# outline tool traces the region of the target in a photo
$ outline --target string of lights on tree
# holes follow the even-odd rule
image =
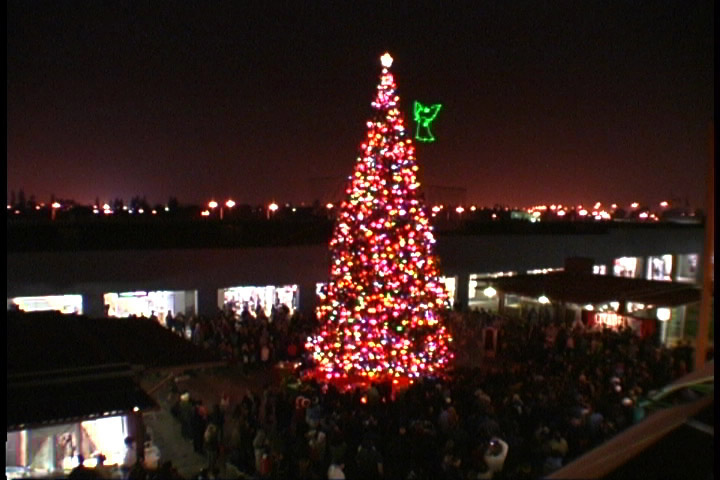
[[[338,215],[330,243],[331,259],[330,281],[321,294],[317,314],[320,326],[315,335],[308,338],[306,346],[315,361],[316,372],[326,379],[361,377],[371,380],[406,378],[441,374],[453,356],[450,347],[452,341],[440,314],[449,306],[448,295],[439,279],[438,262],[432,251],[435,242],[425,205],[419,193],[418,170],[413,142],[406,132],[393,75],[390,71],[393,59],[387,52],[380,58],[383,66],[380,82],[373,102],[374,116],[367,124],[367,136],[363,142]]]

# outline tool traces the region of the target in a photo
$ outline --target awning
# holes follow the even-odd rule
[[[570,272],[553,272],[546,274],[532,275],[528,274],[506,277],[486,279],[487,283],[503,293],[535,298],[543,295],[552,301],[577,304],[579,305],[608,303],[614,301],[622,302],[627,301],[665,307],[671,307],[699,302],[701,293],[700,289],[690,284],[658,281]]]

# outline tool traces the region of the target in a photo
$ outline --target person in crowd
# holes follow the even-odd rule
[[[358,448],[355,460],[359,478],[370,480],[378,480],[383,478],[383,462],[381,454],[377,450],[373,441],[370,436],[365,436],[365,437],[362,443]]]
[[[504,464],[508,454],[509,446],[505,441],[498,437],[493,437],[490,441],[488,447],[484,456],[484,460],[491,472],[493,472],[493,476],[497,474],[503,470]]]
[[[138,463],[137,448],[137,442],[133,436],[129,436],[124,439],[125,447],[125,453],[121,469],[124,475],[124,478],[128,478],[129,473],[134,466]]]
[[[345,480],[346,478],[344,471],[344,464],[336,461],[332,461],[328,469],[327,474],[327,480]]]
[[[99,474],[93,469],[85,467],[84,462],[84,458],[82,454],[77,455],[78,461],[78,466],[72,469],[67,479],[76,480],[80,480],[97,479],[101,478]]]
[[[203,435],[204,441],[204,449],[206,453],[208,468],[211,472],[217,465],[220,447],[218,428],[215,423],[209,422]]]

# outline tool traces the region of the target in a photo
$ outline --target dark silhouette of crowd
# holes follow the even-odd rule
[[[182,393],[173,411],[182,425],[182,432],[209,461],[203,478],[215,477],[224,461],[233,466],[243,478],[307,480],[316,479],[529,479],[547,475],[645,417],[647,413],[640,404],[641,399],[692,369],[692,349],[659,347],[655,337],[640,338],[632,329],[589,329],[581,322],[562,322],[543,315],[538,318],[512,319],[482,311],[449,313],[449,327],[458,340],[458,357],[474,355],[466,350],[482,350],[483,332],[488,327],[498,330],[495,358],[482,358],[479,365],[458,366],[444,378],[419,378],[405,390],[393,391],[389,383],[376,383],[367,388],[341,392],[333,385],[301,380],[296,376],[287,376],[279,386],[269,384],[260,392],[248,391],[242,399],[224,398],[210,408]],[[219,349],[249,368],[302,356],[302,342],[314,324],[302,316],[279,307],[270,318],[225,312],[212,319],[199,320],[191,327],[193,341],[208,348]]]
[[[165,317],[166,326],[175,332],[188,338],[195,344],[219,353],[221,357],[241,366],[247,371],[263,366],[272,365],[279,361],[293,361],[301,358],[307,336],[314,328],[314,324],[296,310],[291,314],[290,308],[283,304],[273,305],[268,316],[263,307],[246,304],[240,309],[225,308],[212,317],[190,315],[186,318],[182,313],[174,317],[169,313]]]

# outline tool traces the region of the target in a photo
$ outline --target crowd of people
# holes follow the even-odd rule
[[[300,358],[307,338],[315,325],[296,310],[291,314],[290,308],[283,304],[279,304],[272,307],[268,316],[263,308],[252,309],[247,305],[238,311],[227,308],[210,317],[192,315],[185,318],[181,313],[174,317],[170,312],[165,317],[166,326],[178,334],[190,339],[195,344],[219,353],[225,359],[230,360],[248,371],[264,366],[271,365],[279,361],[292,361]]]
[[[237,399],[222,398],[210,408],[180,391],[173,412],[181,423],[183,435],[192,440],[195,450],[208,456],[204,478],[214,477],[225,462],[235,468],[241,478],[276,479],[437,479],[538,478],[552,472],[640,420],[647,414],[639,400],[692,369],[692,349],[659,347],[654,338],[641,338],[630,329],[589,329],[581,322],[567,323],[549,318],[511,319],[482,311],[449,314],[448,326],[458,340],[458,357],[482,348],[483,332],[488,326],[498,331],[497,358],[480,366],[457,366],[447,377],[418,379],[405,390],[394,391],[388,383],[373,384],[370,388],[341,391],[334,386],[289,376],[281,385],[270,385]],[[197,320],[191,327],[193,341],[208,348],[219,349],[249,368],[302,355],[303,341],[314,326],[310,320],[277,308],[270,318],[225,312],[212,319]]]

